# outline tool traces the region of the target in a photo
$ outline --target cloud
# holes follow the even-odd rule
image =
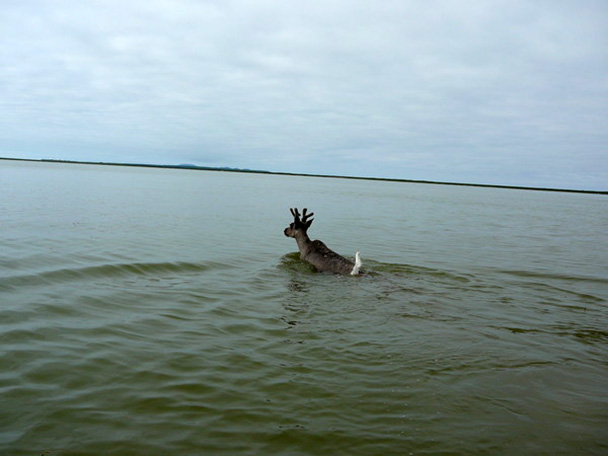
[[[74,2],[57,0],[11,2],[0,18],[1,140],[13,154],[94,160],[213,164],[286,171],[552,186],[605,187],[606,176],[607,64],[607,7],[600,1],[562,2],[534,2],[366,1],[190,1]]]

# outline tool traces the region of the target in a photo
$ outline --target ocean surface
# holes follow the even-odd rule
[[[0,455],[366,455],[606,455],[608,447],[608,196],[598,195],[205,171],[0,161]],[[289,207],[307,208],[316,214],[309,234],[351,259],[359,249],[367,276],[347,277],[316,273],[299,260],[295,241],[282,233],[292,220]]]

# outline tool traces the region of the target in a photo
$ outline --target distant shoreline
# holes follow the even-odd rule
[[[309,177],[375,181],[424,184],[445,185],[490,188],[534,191],[557,192],[608,195],[608,191],[552,188],[509,185],[464,183],[392,178],[365,177],[332,175],[300,173],[280,172],[224,167],[213,167],[201,166],[190,164],[168,165],[137,163],[98,162],[52,159],[28,159],[20,158],[0,157],[0,160],[46,163],[75,164],[85,165],[104,166],[138,167],[145,168],[177,169],[207,171],[243,173]]]

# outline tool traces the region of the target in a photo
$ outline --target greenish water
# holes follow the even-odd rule
[[[0,268],[0,455],[228,454],[233,455],[607,454],[608,450],[608,263],[607,252],[608,200],[605,196],[233,173],[14,162],[0,162],[0,218],[2,225]],[[348,257],[360,250],[368,276],[357,278],[316,273],[299,260],[294,240],[283,236],[293,206],[307,207],[317,215],[309,234]]]

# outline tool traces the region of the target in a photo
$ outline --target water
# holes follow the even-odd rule
[[[232,454],[239,455],[607,454],[608,450],[608,263],[607,252],[608,200],[605,196],[231,173],[13,162],[0,162],[0,218],[2,225],[0,263],[0,455]],[[314,273],[298,259],[295,241],[282,236],[294,205],[317,213],[310,234],[348,257],[360,250],[368,276],[356,278]]]

